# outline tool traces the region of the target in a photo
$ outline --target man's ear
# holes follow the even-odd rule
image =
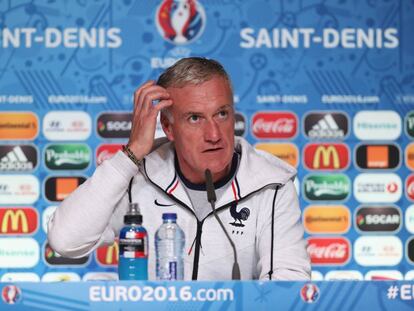
[[[172,123],[165,113],[161,112],[160,121],[164,132],[169,141],[174,141],[174,137],[172,129]]]

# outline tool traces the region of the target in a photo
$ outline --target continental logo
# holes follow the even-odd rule
[[[338,143],[336,144],[309,144],[305,146],[304,151],[304,165],[307,169],[314,170],[343,170],[347,168],[349,164],[350,160],[349,150],[347,145]]]
[[[355,226],[359,231],[364,232],[394,232],[398,231],[401,226],[402,222],[402,218],[401,211],[397,207],[391,206],[364,206],[357,209],[354,217],[355,221]]]
[[[63,257],[61,256],[52,249],[48,243],[47,242],[44,248],[44,259],[47,264],[54,266],[73,266],[85,265],[87,264],[89,260],[89,256],[86,256],[78,258],[71,258]]]
[[[44,152],[44,156],[45,162],[46,167],[52,170],[79,170],[86,169],[89,165],[91,161],[91,152],[89,147],[85,144],[53,144],[46,147]]]
[[[37,137],[39,130],[39,122],[37,117],[34,113],[28,112],[2,112],[0,115],[0,140],[33,140]]]
[[[38,227],[39,219],[37,211],[33,208],[27,207],[17,207],[13,208],[0,208],[0,235],[32,235],[37,231]]]
[[[54,202],[62,201],[68,196],[80,185],[87,179],[83,177],[72,176],[70,177],[49,177],[45,182],[45,195],[47,200]]]
[[[305,198],[311,201],[339,201],[347,199],[350,194],[351,190],[351,184],[349,179],[346,175],[342,174],[313,174],[305,177],[303,181],[303,191]]]
[[[117,241],[115,241],[113,245],[100,247],[96,250],[96,261],[102,266],[117,266],[118,262],[119,246]]]
[[[34,146],[30,145],[0,145],[0,172],[23,172],[30,171],[34,170],[37,166],[38,162],[38,154],[37,150]]]
[[[286,162],[291,165],[295,167],[299,166],[298,165],[299,159],[299,153],[298,149],[295,144],[289,143],[259,143],[255,145],[255,149],[263,150],[270,153]]]
[[[405,150],[405,161],[407,168],[408,168],[413,171],[414,171],[414,143],[412,143],[408,145]]]
[[[311,206],[306,208],[303,214],[303,221],[305,229],[309,234],[340,234],[345,233],[349,230],[350,226],[350,218],[351,220],[350,212],[348,208],[344,206]]]
[[[355,160],[356,166],[362,169],[374,169],[378,170],[395,169],[400,165],[400,149],[397,145],[393,144],[385,144],[377,145],[361,144],[356,148],[355,155]]]

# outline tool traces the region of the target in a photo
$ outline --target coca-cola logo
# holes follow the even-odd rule
[[[96,164],[99,165],[104,161],[111,158],[115,155],[118,150],[122,150],[122,145],[120,144],[102,144],[97,148],[96,155]]]
[[[308,238],[308,252],[311,259],[311,263],[314,265],[342,265],[346,264],[350,257],[350,245],[349,241],[344,238],[336,238]]]
[[[414,174],[412,174],[408,176],[406,180],[406,192],[407,196],[410,200],[414,201]]]
[[[293,138],[297,133],[298,125],[298,121],[296,115],[292,113],[288,112],[260,112],[255,114],[252,118],[252,133],[256,138],[263,139],[284,139]]]

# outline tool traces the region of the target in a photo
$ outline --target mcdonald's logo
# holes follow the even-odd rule
[[[14,208],[0,208],[0,235],[28,235],[32,234],[36,232],[38,227],[38,215],[37,211],[33,208],[25,207],[23,208],[18,207]]]
[[[119,246],[117,241],[115,241],[113,245],[99,247],[96,251],[96,260],[100,265],[105,266],[117,266],[118,262]]]
[[[335,144],[309,144],[305,146],[304,153],[304,165],[307,169],[314,170],[342,170],[347,168],[349,164],[350,160],[350,154],[348,146],[344,144],[339,143]]]

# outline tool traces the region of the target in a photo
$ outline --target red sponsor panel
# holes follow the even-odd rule
[[[99,247],[96,251],[96,259],[99,264],[103,266],[117,266],[118,264],[118,258],[119,248],[118,243],[116,240],[113,245]]]
[[[409,199],[413,201],[414,201],[414,174],[412,174],[408,176],[406,180],[406,194],[408,198]]]
[[[102,144],[97,148],[96,153],[96,164],[99,165],[104,161],[114,156],[118,150],[122,150],[122,144]]]
[[[335,238],[316,238],[312,237],[307,239],[308,243],[308,247],[307,249],[311,259],[311,263],[314,265],[343,265],[347,263],[350,257],[350,245],[349,241],[344,238],[339,237]]]
[[[33,208],[29,207],[12,207],[10,208],[0,208],[0,235],[28,235],[32,234],[37,231],[38,225],[39,224],[37,211]]]
[[[305,146],[304,151],[304,164],[307,169],[314,170],[342,170],[347,168],[350,162],[350,154],[349,149],[347,145],[341,143],[325,144],[320,144],[312,143]]]
[[[257,112],[252,118],[251,126],[252,128],[252,133],[256,138],[261,139],[287,139],[295,137],[297,133],[298,127],[298,120],[295,114],[288,112]]]

